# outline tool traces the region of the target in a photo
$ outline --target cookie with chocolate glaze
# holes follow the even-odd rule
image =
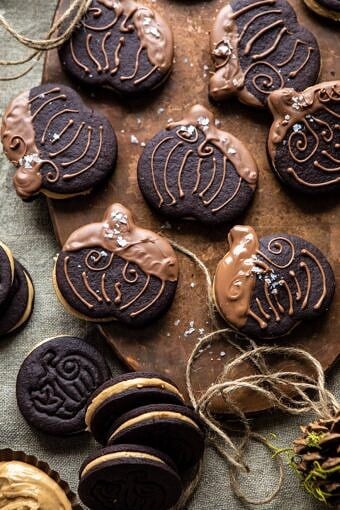
[[[195,105],[183,120],[169,123],[166,129],[162,130],[148,142],[138,162],[138,182],[143,195],[151,207],[170,218],[192,219],[212,225],[229,222],[242,213],[252,199],[257,184],[258,170],[255,161],[245,146],[233,135],[217,128],[213,114],[202,105]]]
[[[96,390],[89,400],[86,411],[85,419],[87,426],[97,441],[104,445],[107,444],[110,429],[113,423],[125,413],[134,409],[142,405],[157,404],[175,404],[179,405],[184,404],[184,399],[177,387],[170,379],[159,374],[139,372],[133,372],[120,375],[107,381]]]
[[[316,194],[328,192],[335,192],[340,190],[340,145],[339,141],[340,93],[340,81],[332,81],[318,84],[299,93],[292,89],[281,89],[269,95],[268,104],[274,119],[268,138],[268,153],[275,173],[282,181],[296,191],[311,194]]]
[[[63,66],[71,76],[87,85],[112,88],[117,93],[127,95],[141,95],[161,85],[169,75],[172,67],[174,46],[172,32],[165,20],[156,11],[131,0],[93,0],[78,29],[74,31],[70,39],[59,50],[60,59]]]
[[[18,374],[16,386],[17,403],[22,414],[28,423],[44,433],[61,436],[83,432],[86,428],[85,419],[85,411],[87,402],[94,390],[110,377],[111,373],[105,359],[99,351],[82,339],[68,336],[61,336],[46,340],[36,347],[26,358],[22,364]]]
[[[289,334],[300,322],[310,320],[320,315],[329,309],[335,289],[335,278],[331,267],[326,258],[316,246],[297,236],[286,234],[269,235],[259,239],[255,230],[249,226],[236,226],[228,233],[229,251],[219,263],[215,275],[213,289],[214,299],[218,310],[224,319],[247,335],[264,339],[280,337]]]
[[[13,181],[17,194],[24,200],[29,200],[41,193],[53,198],[64,198],[89,192],[109,177],[114,169],[117,155],[117,146],[115,134],[110,123],[102,114],[96,113],[85,105],[78,94],[70,88],[63,85],[53,84],[44,84],[22,93],[10,102],[2,119],[1,138],[6,156],[17,168]]]
[[[94,321],[110,321],[117,319],[129,325],[143,325],[155,319],[167,310],[175,295],[178,277],[178,260],[172,248],[166,239],[148,230],[138,227],[135,223],[130,210],[119,204],[114,204],[107,209],[101,222],[85,225],[70,235],[57,259],[54,274],[54,285],[58,296],[68,311],[81,318]]]
[[[4,303],[9,296],[11,291],[14,280],[15,270],[15,263],[13,255],[9,247],[2,242],[0,242],[0,306]]]
[[[123,444],[109,447],[98,450],[87,458],[80,468],[78,493],[83,503],[88,507],[95,510],[167,510],[173,507],[180,498],[182,490],[182,483],[173,463],[164,453],[148,447],[130,444]]]
[[[222,8],[217,17],[211,32],[210,46],[215,71],[210,80],[210,97],[217,101],[225,100],[231,95],[236,95],[240,101],[251,106],[262,107],[267,104],[268,95],[275,90],[289,86],[301,91],[317,82],[320,70],[320,53],[317,41],[311,32],[299,24],[294,10],[286,0],[232,0],[231,3]]]
[[[182,474],[196,466],[203,454],[205,442],[205,434],[202,423],[197,413],[185,405],[153,404],[139,407],[122,415],[111,427],[108,444],[132,443],[146,445],[164,452],[173,460],[178,470]]]
[[[32,313],[34,300],[34,289],[31,277],[26,269],[16,260],[14,260],[14,280],[6,300],[0,307],[0,335],[4,335],[15,332],[28,321]]]
[[[339,0],[304,0],[304,3],[313,11],[320,16],[325,17],[334,21],[340,21],[340,4]]]

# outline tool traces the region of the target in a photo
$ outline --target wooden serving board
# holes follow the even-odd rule
[[[62,245],[71,232],[83,224],[100,220],[107,206],[118,201],[132,209],[139,225],[163,233],[193,251],[203,260],[213,273],[217,263],[227,249],[226,241],[228,228],[207,229],[189,222],[167,222],[150,211],[143,199],[137,185],[136,166],[143,147],[131,142],[131,135],[143,143],[165,126],[169,117],[179,121],[190,107],[198,102],[209,107],[207,91],[210,61],[208,33],[217,11],[225,4],[225,0],[198,1],[158,0],[156,5],[150,0],[143,0],[145,4],[156,7],[173,27],[176,46],[176,61],[172,76],[163,89],[156,93],[147,101],[123,102],[108,91],[91,93],[80,90],[78,84],[70,84],[79,90],[85,102],[108,116],[117,133],[119,146],[118,164],[112,179],[106,186],[87,197],[61,201],[49,200],[49,209],[58,241]],[[240,222],[254,226],[260,236],[277,232],[297,234],[316,244],[329,257],[337,277],[337,291],[331,310],[324,318],[298,328],[287,339],[279,341],[280,345],[301,347],[311,352],[327,370],[340,355],[340,201],[334,197],[313,199],[293,196],[282,188],[270,169],[266,155],[266,136],[272,121],[269,113],[252,109],[242,105],[235,99],[219,107],[209,105],[224,129],[231,132],[246,143],[258,162],[260,173],[259,186],[252,205]],[[169,375],[185,392],[185,370],[187,359],[199,337],[212,330],[208,320],[205,280],[201,272],[189,259],[179,254],[181,272],[179,286],[174,304],[166,316],[147,328],[131,329],[114,322],[100,326],[100,330],[121,360],[132,370],[154,370]],[[337,26],[331,25],[310,13],[301,0],[290,0],[302,22],[318,37],[323,59],[321,82],[340,77],[340,54],[336,55]],[[222,340],[207,348],[195,365],[195,387],[202,392],[221,372],[225,361],[235,356],[235,350]],[[61,68],[56,50],[52,51],[46,57],[43,81],[70,83]],[[269,405],[257,396],[242,392],[236,397],[247,413],[266,409]],[[61,15],[70,0],[61,0],[55,16]],[[272,362],[283,368],[293,368],[292,363],[278,359]],[[253,369],[245,364],[235,376],[247,374]],[[219,405],[218,410],[223,412],[223,406]],[[293,367],[303,371],[305,367]]]

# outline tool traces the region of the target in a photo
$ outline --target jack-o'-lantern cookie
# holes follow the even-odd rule
[[[151,321],[163,313],[171,304],[177,287],[178,271],[178,263],[175,253],[166,239],[150,231],[136,226],[130,210],[119,204],[114,204],[107,209],[103,221],[83,226],[70,235],[57,259],[54,275],[54,283],[57,294],[67,310],[79,317],[94,321],[108,321],[117,319],[125,323],[142,325]]]
[[[321,192],[340,191],[340,81],[332,81],[318,84],[299,93],[292,89],[281,89],[269,95],[268,104],[274,117],[274,121],[270,130],[268,138],[268,151],[272,166],[276,173],[283,182],[294,189],[301,192],[318,194]]]
[[[77,93],[67,86],[55,84],[44,84],[22,93],[10,102],[2,118],[1,139],[6,156],[17,168],[13,181],[17,193],[23,200],[29,200],[41,193],[54,198],[64,198],[89,192],[96,186],[109,177],[113,170],[116,162],[117,148],[115,133],[106,117],[87,108]]]
[[[317,14],[323,17],[328,18],[335,21],[340,21],[340,4],[339,0],[304,0],[304,3],[313,11]]]
[[[193,219],[209,224],[217,224],[231,221],[245,210],[252,198],[256,187],[258,174],[256,162],[241,141],[231,134],[217,128],[213,114],[202,105],[195,105],[183,120],[172,122],[147,143],[138,163],[138,180],[139,186],[147,202],[155,209],[168,217]]]
[[[163,18],[155,11],[132,0],[93,0],[78,29],[74,31],[71,37],[59,50],[60,59],[67,72],[85,84],[93,86],[108,87],[121,94],[140,95],[161,85],[168,76],[172,68],[174,47],[173,38],[171,30]]]
[[[217,309],[225,320],[248,335],[266,339],[284,336],[302,321],[312,319],[328,309],[333,297],[335,286],[335,279],[330,264],[320,250],[310,243],[299,237],[286,234],[269,235],[259,239],[255,230],[248,226],[236,226],[228,233],[229,251],[218,264],[214,280],[213,293]]]
[[[289,86],[293,87],[297,90],[302,90],[316,82],[320,71],[320,54],[318,44],[312,33],[299,24],[294,10],[286,0],[232,0],[231,3],[222,8],[217,17],[211,32],[211,50],[215,71],[210,80],[210,96],[217,101],[226,99],[231,95],[236,95],[241,102],[252,106],[261,107],[266,105],[269,94],[275,90]]]

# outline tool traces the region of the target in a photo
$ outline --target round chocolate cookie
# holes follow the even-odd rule
[[[18,406],[22,414],[29,424],[46,433],[56,435],[66,435],[83,432],[86,428],[85,421],[85,410],[88,399],[96,388],[112,375],[103,356],[92,346],[80,338],[65,336],[60,336],[45,341],[36,347],[26,358],[22,364],[18,374],[16,388]]]
[[[172,32],[166,22],[157,12],[132,0],[93,0],[78,29],[74,31],[71,37],[59,50],[60,60],[66,71],[76,79],[90,86],[109,87],[121,94],[140,95],[161,85],[168,76],[172,67],[174,46]]]
[[[340,4],[339,0],[304,0],[304,3],[313,11],[317,14],[321,16],[325,17],[334,21],[340,21]]]
[[[244,333],[252,337],[267,339],[279,337],[289,334],[301,321],[313,319],[329,309],[335,289],[335,278],[331,267],[324,255],[312,244],[297,236],[285,234],[270,235],[259,239],[254,229],[248,226],[235,226],[228,234],[229,250],[223,259],[218,264],[214,281],[214,296],[216,305],[223,318]]]
[[[320,51],[316,40],[312,33],[299,24],[294,10],[286,0],[232,0],[230,4],[225,5],[218,14],[211,33],[211,52],[215,70],[210,80],[210,97],[217,101],[223,100],[232,95],[236,95],[240,101],[251,106],[262,107],[266,105],[269,94],[275,90],[289,86],[293,87],[297,90],[302,90],[316,82],[320,71]]]
[[[94,321],[110,321],[116,319],[128,324],[142,325],[150,322],[163,313],[171,304],[177,287],[178,271],[178,263],[175,253],[167,240],[152,232],[141,228],[135,224],[130,210],[119,204],[113,204],[106,211],[102,222],[86,225],[75,231],[66,242],[57,260],[54,275],[54,285],[59,298],[67,310],[79,317]]]
[[[4,303],[9,296],[14,280],[15,268],[15,264],[13,256],[11,251],[4,243],[0,242],[0,306]]]
[[[129,443],[142,444],[164,451],[174,462],[181,473],[193,468],[200,460],[203,454],[204,449],[205,437],[202,424],[197,414],[192,410],[186,406],[182,405],[160,404],[153,404],[140,407],[124,414],[114,423],[110,431],[109,444]]]
[[[282,182],[299,192],[318,194],[322,192],[335,192],[340,190],[340,140],[339,136],[340,98],[340,81],[332,81],[318,84],[299,93],[292,89],[282,89],[273,93],[269,96],[268,103],[273,115],[274,119],[268,138],[268,154],[275,172]]]
[[[101,114],[94,112],[85,105],[78,94],[70,88],[60,84],[44,84],[22,93],[9,103],[2,120],[1,135],[4,151],[8,158],[17,168],[13,181],[17,193],[23,200],[29,200],[41,192],[52,198],[67,198],[75,195],[87,193],[111,175],[115,165],[117,153],[117,146],[115,134],[108,120]]]
[[[184,400],[176,385],[169,379],[159,374],[138,372],[124,374],[116,377],[106,382],[94,392],[89,401],[86,413],[85,419],[87,426],[97,441],[104,445],[107,444],[109,433],[113,423],[125,413],[134,409],[141,405],[158,404],[184,404]]]
[[[176,469],[171,460],[161,452],[147,447],[130,444],[121,444],[100,449],[86,459],[80,469],[78,493],[83,503],[93,510],[166,510],[174,506],[180,498],[182,490],[182,484]]]
[[[231,221],[243,212],[252,198],[256,187],[258,172],[256,163],[246,147],[234,136],[217,128],[213,114],[201,105],[195,105],[183,120],[171,123],[148,142],[138,162],[138,181],[140,189],[150,206],[169,217],[194,219],[211,225]]]
[[[33,310],[34,294],[34,289],[32,281],[26,269],[15,259],[15,262],[14,280],[10,292],[5,301],[0,308],[0,335],[4,335],[11,333],[20,328],[23,324],[27,322]]]

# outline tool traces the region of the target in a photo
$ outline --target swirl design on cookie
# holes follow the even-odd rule
[[[333,189],[335,185],[340,183],[340,81],[320,83],[301,92],[288,88],[272,93],[268,101],[274,120],[268,138],[268,150],[273,166],[284,180],[308,192],[318,192],[329,188]]]
[[[7,158],[17,167],[13,180],[18,196],[27,200],[40,192],[61,198],[91,190],[92,186],[104,178],[114,164],[116,156],[116,142],[114,133],[107,119],[88,110],[74,91],[67,87],[46,84],[21,94],[10,103],[4,115],[1,130],[1,138]],[[106,142],[111,144],[110,151],[105,148]]]
[[[237,95],[240,101],[250,105],[260,107],[266,104],[268,96],[272,91],[284,87],[288,81],[297,83],[297,88],[303,88],[314,83],[317,79],[320,66],[320,57],[317,42],[311,33],[298,24],[295,12],[285,0],[233,0],[230,5],[223,7],[219,13],[213,27],[211,34],[211,53],[215,68],[215,72],[210,81],[210,96],[216,100],[222,100],[233,94]]]
[[[103,222],[86,225],[73,233],[66,242],[57,262],[57,282],[59,290],[65,298],[76,310],[80,307],[83,314],[108,320],[114,317],[121,318],[127,317],[132,319],[158,306],[158,302],[164,299],[163,294],[169,285],[175,289],[178,276],[178,264],[174,251],[166,240],[156,234],[136,226],[129,210],[120,204],[114,204],[106,211]],[[60,278],[67,284],[63,294],[63,287],[58,282]]]
[[[0,463],[0,507],[5,510],[20,508],[30,510],[71,510],[72,506],[64,491],[53,479],[40,469],[26,463],[19,461],[4,461]]]
[[[243,331],[251,332],[264,337],[276,336],[271,334],[277,328],[282,334],[286,334],[302,320],[317,315],[328,307],[334,291],[333,273],[326,259],[316,247],[296,236],[286,235],[268,236],[259,240],[254,229],[248,226],[235,226],[228,234],[229,250],[217,267],[214,282],[214,296],[217,307],[223,317],[229,322]]]
[[[159,74],[156,81],[162,81],[162,76],[166,76],[172,66],[173,56],[173,38],[171,30],[161,16],[155,11],[132,0],[93,0],[92,4],[82,22],[82,27],[73,34],[69,42],[65,43],[61,51],[62,62],[67,62],[66,66],[75,66],[75,73],[82,79],[91,80],[94,76],[100,83],[119,89],[119,82],[130,82],[135,89],[138,85],[154,80],[153,75]],[[129,45],[132,53],[128,59],[125,58]],[[127,67],[132,68],[126,72]]]

